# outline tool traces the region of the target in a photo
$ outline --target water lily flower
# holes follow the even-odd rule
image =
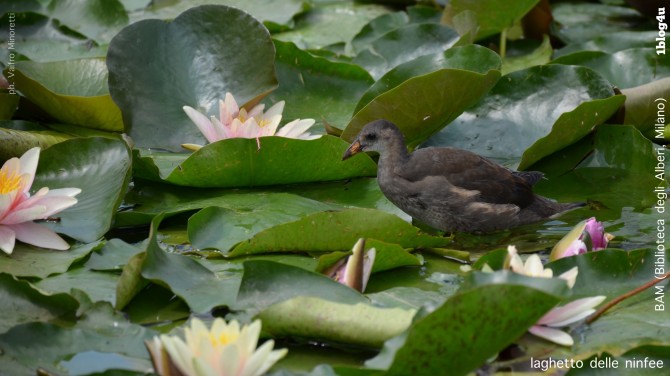
[[[249,111],[239,106],[231,93],[225,93],[225,99],[219,102],[220,118],[214,116],[208,117],[191,107],[184,105],[183,110],[210,143],[229,138],[256,138],[260,150],[260,137],[267,136],[277,136],[300,139],[314,139],[321,136],[311,134],[306,131],[316,122],[312,119],[297,119],[290,122],[277,131],[281,120],[285,102],[279,101],[264,113],[265,105],[261,104],[255,106]],[[203,146],[194,144],[182,144],[184,148],[191,150],[197,150]]]
[[[597,221],[595,217],[592,217],[579,223],[555,245],[550,255],[552,261],[565,257],[573,256],[585,253],[589,250],[596,251],[607,248],[609,241],[613,239],[613,235],[605,232],[603,224]]]
[[[361,238],[356,243],[352,249],[352,255],[344,259],[339,260],[336,264],[329,268],[325,273],[340,283],[355,289],[360,292],[364,292],[370,277],[376,256],[376,252],[375,248],[371,248],[367,252],[363,252],[365,245],[365,239]]]
[[[532,326],[529,330],[531,334],[561,345],[570,346],[574,343],[572,336],[556,328],[565,327],[584,319],[596,311],[594,308],[605,300],[606,296],[597,296],[593,297],[578,299],[563,306],[553,308],[538,321],[536,325]]]
[[[553,278],[553,270],[549,268],[544,268],[542,262],[537,254],[532,254],[527,258],[525,263],[522,261],[515,246],[511,245],[507,248],[508,253],[504,263],[504,268],[511,270],[516,273],[532,277]],[[578,267],[574,267],[563,273],[557,277],[565,280],[570,288],[575,284],[578,271]]]
[[[74,197],[82,191],[77,188],[65,188],[49,190],[45,187],[39,189],[32,197],[29,192],[33,182],[39,158],[40,148],[36,147],[27,151],[19,158],[12,158],[5,162],[0,171],[0,249],[8,254],[12,253],[17,239],[25,243],[45,248],[60,250],[66,250],[70,245],[50,229],[34,222],[34,220],[45,220],[57,213],[78,203]]]
[[[274,340],[269,340],[256,349],[262,323],[258,319],[249,325],[240,327],[239,323],[233,320],[228,323],[222,318],[215,318],[210,330],[199,318],[192,318],[189,326],[184,329],[184,339],[178,336],[162,335],[145,342],[151,356],[155,371],[160,376],[254,376],[261,375],[267,372],[269,368],[286,355],[288,349],[273,350]]]

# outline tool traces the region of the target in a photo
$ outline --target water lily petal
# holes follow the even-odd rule
[[[17,239],[25,243],[44,248],[48,248],[58,250],[66,250],[70,248],[69,244],[66,242],[52,230],[44,226],[31,222],[22,223],[11,225],[11,228],[15,233]]]
[[[586,317],[595,311],[593,308],[601,303],[607,298],[604,296],[596,296],[593,297],[578,299],[560,307],[555,307],[541,318],[538,322],[539,325],[544,325],[556,327],[565,326],[578,321]]]
[[[558,276],[560,277],[559,278],[566,280],[569,288],[572,288],[576,282],[576,280],[578,273],[578,267],[576,266]]]
[[[537,254],[533,254],[528,257],[524,266],[524,274],[529,276],[550,278],[553,276],[553,272],[550,268],[545,269],[543,265],[541,260]]]
[[[7,225],[14,225],[19,224],[25,222],[32,221],[36,219],[42,219],[46,217],[45,214],[47,211],[47,207],[43,205],[32,205],[24,209],[15,210],[10,213],[2,220],[2,224]]]
[[[537,325],[530,328],[529,332],[534,335],[555,343],[566,346],[572,346],[574,343],[572,336],[560,330]]]
[[[11,254],[15,245],[15,233],[10,227],[6,226],[0,225],[0,249],[7,254]]]
[[[611,235],[606,233],[605,232],[602,222],[598,222],[595,217],[592,217],[587,220],[585,227],[585,231],[588,232],[592,242],[592,250],[595,251],[607,248]]]
[[[26,174],[27,179],[24,183],[26,184],[26,188],[32,186],[33,181],[39,159],[40,151],[40,147],[34,147],[25,152],[20,158],[20,175]]]
[[[182,148],[193,151],[196,151],[203,147],[202,145],[186,143],[187,144],[181,144]]]
[[[288,123],[281,128],[279,130],[276,135],[284,137],[294,138],[298,138],[303,135],[306,136],[312,136],[308,133],[303,133],[315,124],[315,119],[297,119]]]
[[[225,95],[225,100],[219,102],[220,106],[220,121],[224,124],[229,126],[232,122],[233,118],[238,117],[239,113],[239,107],[236,101],[231,93],[227,92]]]
[[[188,106],[184,106],[183,109],[187,115],[209,142],[213,142],[217,141],[216,135],[216,131],[211,121],[203,114],[193,108]]]
[[[580,240],[583,232],[586,225],[586,221],[584,220],[575,225],[571,231],[566,234],[560,241],[556,243],[549,257],[550,261],[554,261],[561,258],[566,257],[568,251],[574,252],[574,249],[570,248],[575,240]]]

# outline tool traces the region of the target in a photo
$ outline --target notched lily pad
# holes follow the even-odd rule
[[[351,142],[367,122],[379,119],[387,119],[398,125],[402,129],[410,148],[422,142],[454,119],[469,107],[473,105],[495,85],[500,76],[500,58],[490,50],[479,46],[467,46],[449,49],[445,52],[421,57],[401,65],[389,72],[372,86],[361,99],[357,107],[357,112],[340,137]]]
[[[318,181],[340,180],[360,176],[374,176],[376,172],[376,165],[369,157],[343,162],[341,158],[348,145],[340,139],[326,135],[314,140],[298,140],[274,136],[260,138],[260,151],[255,139],[228,139],[209,144],[192,154],[148,153],[142,151],[136,159],[136,175],[146,179],[162,181],[178,185],[200,187],[231,187],[260,186]]]

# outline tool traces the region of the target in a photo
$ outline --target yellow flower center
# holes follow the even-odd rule
[[[6,194],[14,191],[20,188],[22,180],[21,176],[14,171],[5,171],[4,169],[0,169],[0,194]]]
[[[262,127],[266,126],[271,123],[270,119],[264,118],[261,119],[257,121],[257,123],[260,126],[258,127]]]
[[[211,343],[214,348],[222,347],[236,341],[239,335],[232,333],[222,333],[216,336],[209,332],[209,339]]]

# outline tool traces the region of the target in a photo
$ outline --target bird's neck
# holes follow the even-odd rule
[[[394,140],[392,144],[388,145],[384,153],[381,153],[378,164],[380,169],[384,166],[401,166],[409,159],[409,155],[406,147],[403,140],[399,139],[400,140]]]

